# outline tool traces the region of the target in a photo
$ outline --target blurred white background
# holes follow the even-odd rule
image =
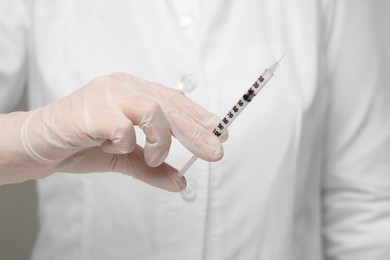
[[[30,181],[20,184],[0,186],[0,260],[20,260],[29,259],[35,238],[37,234],[37,198],[34,181]],[[390,30],[390,1],[386,0],[382,0],[377,2],[384,7],[380,9],[377,17],[383,21],[383,30]],[[25,99],[22,99],[20,103],[18,110],[24,110],[27,106]],[[383,38],[383,44],[388,46],[388,51],[390,52],[390,38]],[[383,34],[384,37],[389,34]]]

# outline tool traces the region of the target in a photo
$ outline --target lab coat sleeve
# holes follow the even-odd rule
[[[324,249],[325,259],[339,260],[381,260],[390,259],[390,63],[390,22],[387,17],[390,10],[388,1],[370,0],[331,0],[326,2],[326,28],[324,36],[327,43],[325,47],[325,65],[330,96],[329,101],[326,172],[325,170],[323,182],[323,213]]]
[[[14,109],[22,94],[26,82],[28,37],[27,35],[29,19],[28,8],[28,0],[1,0],[0,3],[0,113],[10,112]]]

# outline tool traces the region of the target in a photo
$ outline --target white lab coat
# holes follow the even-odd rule
[[[208,260],[221,259],[310,260],[331,259],[376,260],[390,258],[390,135],[389,51],[382,38],[389,34],[380,21],[379,1],[356,0],[320,1],[307,0],[183,1],[130,1],[86,0],[42,1],[2,0],[0,6],[0,100],[3,111],[10,111],[17,100],[26,80],[28,84],[28,99],[33,109],[65,96],[99,75],[122,71],[183,90],[188,96],[220,116],[224,115],[265,68],[286,53],[285,58],[275,76],[230,128],[230,139],[224,144],[225,156],[222,161],[210,164],[199,160],[186,176],[195,193],[185,196],[160,190],[123,175],[112,173],[81,175],[58,173],[38,182],[40,229],[33,255],[33,260],[72,259],[171,259]],[[191,155],[174,142],[168,161],[179,169]]]

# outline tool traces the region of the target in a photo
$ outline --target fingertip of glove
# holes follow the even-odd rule
[[[157,149],[159,148],[151,149],[150,146],[148,150],[147,148],[146,150],[147,146],[145,146],[144,154],[144,158],[148,166],[152,167],[156,167],[162,164],[166,158],[169,150],[163,149]]]
[[[224,154],[223,148],[222,147],[219,149],[217,149],[213,151],[211,157],[211,161],[217,161],[221,160]]]
[[[205,160],[213,162],[219,160],[223,157],[224,153],[223,147],[221,143],[220,139],[213,135],[206,139],[205,138],[203,144],[201,148],[205,154],[205,158],[200,157]]]
[[[179,175],[178,171],[176,171],[171,174],[171,180],[172,180],[174,184],[177,189],[178,190],[173,190],[176,192],[180,192],[186,188],[187,184],[186,180],[184,176],[179,176]]]
[[[219,137],[220,142],[223,143],[228,139],[229,135],[228,131],[227,130],[223,132]]]

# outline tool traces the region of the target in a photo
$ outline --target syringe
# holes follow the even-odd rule
[[[213,134],[219,137],[225,132],[228,127],[237,117],[245,108],[272,77],[278,66],[280,62],[285,56],[284,54],[280,59],[280,60],[276,62],[262,73],[260,77],[255,81],[239,100],[213,130]],[[182,177],[185,173],[194,163],[198,157],[194,155],[189,160],[181,169],[178,174],[179,177]]]

